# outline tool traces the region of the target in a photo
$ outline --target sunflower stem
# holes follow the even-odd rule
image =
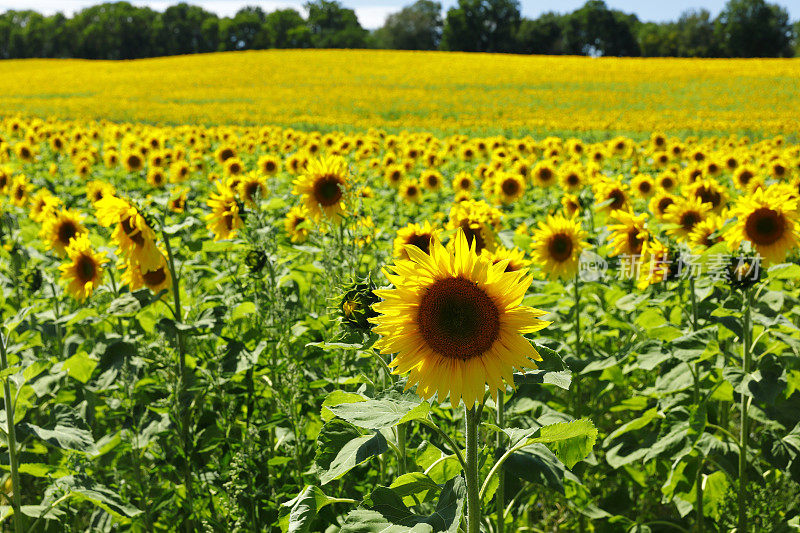
[[[738,513],[737,532],[747,533],[746,492],[746,479],[747,453],[749,434],[749,419],[748,412],[751,398],[742,390],[741,395],[741,405],[740,444],[738,469],[739,469]],[[751,311],[752,297],[750,289],[746,289],[744,295],[743,330],[742,338],[743,344],[743,374],[746,378],[750,371],[751,355],[750,339],[752,334]]]
[[[479,533],[481,516],[479,493],[477,436],[479,420],[475,406],[468,408],[465,407],[465,429],[466,467],[465,472],[467,491],[467,533]]]
[[[404,475],[407,471],[406,442],[406,430],[404,424],[400,424],[396,426],[398,447],[399,453],[398,459],[399,465],[399,471],[400,475]]]
[[[14,400],[11,394],[11,390],[8,375],[3,380],[4,405],[7,422],[6,434],[9,453],[9,462],[12,484],[13,495],[12,502],[15,533],[22,533],[24,517],[21,512],[21,490],[19,474],[19,467],[17,453],[17,444],[15,430]],[[0,333],[0,371],[6,372],[8,366],[6,347],[6,339]]]
[[[495,494],[495,499],[497,518],[497,526],[496,528],[498,533],[504,533],[505,519],[505,472],[501,469],[498,473],[498,487]],[[505,391],[502,389],[498,391],[497,402],[497,426],[502,430],[505,426]],[[501,450],[503,445],[503,434],[499,431],[496,436],[496,445],[498,450]]]
[[[576,273],[573,284],[574,292],[574,316],[575,338],[575,354],[576,360],[580,360],[581,354],[581,343],[580,338],[581,334],[580,317],[580,281],[579,274]],[[575,396],[577,403],[575,412],[576,418],[580,419],[582,415],[583,404],[581,396],[580,375],[578,374],[575,380]],[[584,514],[579,514],[579,531],[583,533],[586,527]]]
[[[183,318],[180,297],[180,280],[175,265],[174,256],[170,242],[170,236],[167,232],[162,230],[162,234],[167,252],[168,265],[172,278],[174,305],[174,312],[176,323],[176,330],[175,334],[178,352],[179,379],[178,386],[178,402],[181,425],[181,436],[184,458],[184,466],[183,479],[186,492],[186,508],[187,514],[186,525],[187,531],[191,531],[193,527],[193,498],[189,426],[189,413],[184,403],[183,398],[185,394],[187,378],[186,371],[186,357],[184,349],[183,334],[180,328]]]
[[[702,473],[703,461],[701,458],[696,472],[695,487],[695,503],[696,521],[695,528],[698,533],[702,533],[704,529],[703,493],[702,480]],[[697,301],[695,291],[695,284],[694,277],[689,275],[689,289],[691,305],[692,319],[692,331],[697,331],[699,326]],[[693,399],[695,406],[699,408],[700,400],[700,371],[696,362],[692,362],[690,369],[693,377],[694,385]]]

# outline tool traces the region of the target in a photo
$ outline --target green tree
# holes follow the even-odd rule
[[[518,29],[516,37],[517,44],[516,51],[520,53],[531,54],[557,55],[563,53],[563,16],[550,12],[544,14],[535,20],[527,19],[522,20]]]
[[[84,9],[73,16],[68,25],[75,36],[75,56],[92,59],[130,59],[160,55],[163,51],[154,38],[160,31],[160,18],[158,13],[148,8],[138,8],[127,2],[115,2],[102,4]]]
[[[516,34],[521,20],[518,0],[458,0],[458,6],[448,10],[443,31],[441,47],[445,50],[477,52],[513,52],[516,47]]]
[[[360,24],[353,10],[345,8],[336,0],[315,0],[305,4],[308,14],[307,24],[310,31],[311,44],[316,48],[364,48],[366,45],[368,33]]]
[[[639,45],[633,35],[633,30],[638,21],[634,15],[628,15],[618,11],[611,11],[602,0],[589,0],[583,6],[566,17],[564,28],[564,45],[565,53],[583,55],[620,56],[636,56],[640,55]]]
[[[214,20],[218,19],[217,15],[207,11],[200,7],[182,2],[169,7],[161,14],[161,33],[158,38],[165,54],[185,54],[211,52],[217,49],[219,42],[218,31],[211,35],[205,33],[203,28],[207,20]]]
[[[305,20],[295,9],[280,9],[267,14],[264,24],[270,36],[272,46],[276,48],[307,48],[311,46],[311,34]]]
[[[703,9],[701,10],[690,10],[683,13],[676,24],[678,47],[678,55],[682,57],[719,57],[722,52],[721,47],[714,30],[714,23],[709,12]]]
[[[239,10],[233,18],[226,18],[221,21],[219,30],[221,44],[225,50],[245,50],[270,48],[271,44],[269,32],[265,26],[266,14],[260,7],[247,6]]]
[[[675,23],[665,23],[663,24],[648,22],[639,25],[636,36],[641,55],[645,57],[675,57],[679,55],[678,50],[679,46],[677,29]]]
[[[732,57],[787,57],[793,55],[792,44],[793,32],[786,10],[776,4],[769,4],[762,0],[729,0],[716,20],[715,33],[725,55]]]
[[[389,15],[381,28],[375,32],[374,37],[378,46],[384,48],[406,50],[436,50],[441,39],[443,23],[441,15],[442,4],[429,0],[420,0],[396,13]]]

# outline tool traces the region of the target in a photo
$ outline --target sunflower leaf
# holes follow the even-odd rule
[[[388,445],[384,437],[379,432],[369,435],[363,435],[355,426],[341,419],[333,419],[324,425],[317,440],[317,452],[315,458],[315,465],[323,485],[341,477],[355,467],[366,461],[373,456],[381,454],[388,450]]]
[[[571,372],[567,371],[560,371],[534,370],[523,373],[516,373],[513,375],[515,385],[532,384],[547,384],[554,385],[565,390],[569,390],[571,382]]]
[[[327,406],[327,408],[337,416],[359,427],[373,430],[389,428],[412,420],[425,419],[430,411],[430,405],[415,396],[409,395],[398,396],[394,395],[388,395],[382,398]]]

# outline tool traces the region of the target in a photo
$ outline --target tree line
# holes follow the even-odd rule
[[[371,32],[361,26],[354,11],[335,0],[313,0],[304,4],[306,16],[291,8],[266,12],[259,7],[243,7],[232,17],[221,17],[198,6],[180,2],[161,12],[123,2],[105,3],[77,11],[71,18],[59,13],[47,17],[35,11],[7,11],[0,15],[0,58],[67,57],[94,59],[125,59],[222,51],[280,48],[379,48],[390,49],[613,56],[730,57],[790,57],[800,53],[800,22],[791,23],[786,9],[762,0],[729,0],[717,18],[704,9],[684,12],[677,21],[658,23],[640,21],[636,15],[611,9],[601,0],[589,0],[580,8],[568,14],[547,13],[535,19],[523,18],[518,0],[461,0],[442,17],[442,4],[431,0],[420,0],[387,17],[384,26]]]

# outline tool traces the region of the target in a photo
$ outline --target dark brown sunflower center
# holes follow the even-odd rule
[[[141,160],[138,156],[134,155],[129,155],[127,159],[128,166],[135,169],[135,168],[139,168],[141,165]]]
[[[720,204],[722,199],[720,194],[716,191],[705,187],[699,187],[695,195],[704,203],[711,203],[713,207],[717,208]]]
[[[652,187],[651,186],[650,182],[646,181],[642,181],[641,183],[640,181],[638,188],[640,192],[644,193],[648,193],[650,192]]]
[[[275,162],[270,160],[265,163],[265,170],[268,172],[272,172],[276,170],[276,166]]]
[[[339,202],[342,197],[342,192],[340,183],[338,177],[333,175],[325,175],[315,180],[313,191],[316,202],[325,207],[334,205]]]
[[[58,228],[57,234],[59,242],[66,246],[77,234],[77,228],[75,224],[71,221],[64,221]]]
[[[412,245],[417,247],[427,254],[429,254],[430,243],[431,239],[431,235],[426,233],[424,234],[414,234],[408,239],[407,244]]]
[[[251,182],[246,185],[245,190],[246,195],[248,199],[253,200],[257,194],[261,191],[261,187],[260,183],[256,182]]]
[[[144,238],[142,236],[140,231],[138,231],[138,228],[134,228],[130,217],[120,220],[120,224],[124,232],[128,238],[138,246],[141,247],[145,244]]]
[[[627,238],[628,247],[632,255],[638,255],[642,253],[643,240],[639,238],[640,230],[636,228],[633,228],[628,231]]]
[[[503,180],[502,187],[503,194],[510,197],[515,196],[519,193],[520,189],[520,185],[516,180],[512,179]]]
[[[542,168],[539,172],[539,177],[541,181],[545,182],[549,181],[552,177],[553,173],[552,172],[549,168]]]
[[[691,230],[702,219],[699,213],[695,211],[687,211],[681,215],[679,222],[683,229],[687,230]]]
[[[437,186],[439,182],[437,177],[435,176],[428,176],[427,178],[427,182],[430,187],[435,187]]]
[[[571,237],[564,233],[560,233],[551,237],[551,238],[548,244],[548,250],[550,257],[559,262],[563,262],[569,259],[571,256],[573,248],[573,242]]]
[[[609,194],[608,199],[612,199],[612,203],[608,207],[613,210],[621,209],[624,204],[625,200],[625,195],[620,189],[616,189]]]
[[[747,185],[751,180],[754,176],[752,172],[748,171],[744,171],[739,174],[739,183],[743,185]]]
[[[143,273],[143,279],[145,283],[148,287],[154,287],[158,286],[163,283],[166,279],[166,273],[163,267],[160,267],[155,270]]]
[[[673,187],[674,186],[674,182],[672,178],[663,178],[661,181],[661,186],[665,189],[669,189]]]
[[[782,238],[785,232],[786,222],[783,216],[779,213],[766,207],[761,207],[749,215],[746,221],[745,230],[749,240],[757,245],[769,245],[773,244]]]
[[[774,174],[777,176],[782,176],[784,175],[786,171],[785,167],[779,164],[776,164],[773,168]]]
[[[223,148],[225,149],[221,150],[219,158],[223,162],[228,159],[234,157],[235,154],[233,150],[229,148]]]
[[[575,174],[569,174],[566,180],[567,184],[571,186],[575,186],[579,185],[580,181],[579,177]]]
[[[481,355],[490,349],[499,336],[500,329],[499,310],[492,298],[473,281],[459,277],[442,279],[428,287],[420,302],[417,323],[422,337],[431,349],[444,357],[465,360]]]
[[[96,266],[94,261],[92,258],[85,256],[81,256],[77,262],[75,270],[79,280],[83,284],[93,280],[96,272]]]
[[[665,198],[660,199],[658,203],[658,209],[660,213],[664,213],[664,212],[668,207],[674,203],[674,199],[667,197],[663,197]]]
[[[409,197],[413,197],[417,196],[418,192],[418,190],[416,186],[415,185],[411,185],[407,187],[406,192],[407,196]]]

